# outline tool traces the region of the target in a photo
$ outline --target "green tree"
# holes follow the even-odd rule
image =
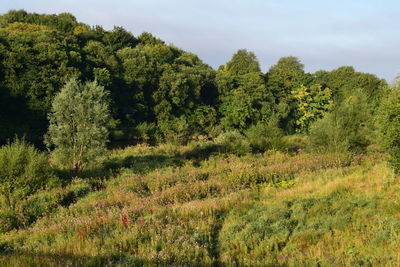
[[[253,52],[250,52],[245,49],[240,49],[233,55],[231,60],[224,65],[220,67],[220,70],[223,70],[228,72],[234,75],[240,75],[255,72],[261,72],[260,66],[257,58]]]
[[[103,87],[98,85],[96,81],[82,84],[75,78],[71,78],[56,96],[53,102],[51,112],[49,116],[50,125],[45,138],[46,143],[49,149],[54,147],[52,154],[56,162],[75,171],[79,171],[88,166],[102,161],[106,152],[106,144],[108,140],[108,132],[107,128],[111,121],[108,99],[108,93]]]
[[[157,123],[165,137],[170,136],[173,132],[178,131],[181,137],[186,136],[180,140],[185,141],[190,136],[196,134],[204,134],[205,128],[201,129],[202,126],[211,126],[215,120],[212,116],[217,113],[213,111],[212,103],[215,102],[214,97],[216,90],[214,83],[214,71],[209,67],[203,64],[197,56],[189,53],[182,53],[180,57],[176,58],[174,64],[165,66],[159,82],[159,86],[152,96],[154,103],[154,113]],[[206,109],[208,113],[206,117],[204,113]],[[197,122],[196,118],[202,120]]]
[[[234,128],[243,130],[253,124],[255,124],[259,121],[268,119],[272,114],[272,108],[273,102],[272,97],[265,85],[263,77],[261,73],[254,72],[237,77],[235,80],[237,87],[232,89],[229,93],[221,97],[222,102],[220,106],[220,112],[222,116],[221,121],[222,125],[226,128]]]
[[[79,70],[71,62],[70,53],[76,53],[74,45],[76,40],[65,40],[65,35],[58,32],[46,26],[21,22],[13,22],[4,28],[0,28],[0,51],[2,55],[0,85],[8,96],[7,103],[3,107],[5,112],[8,116],[5,126],[9,129],[9,133],[5,133],[6,137],[21,136],[26,136],[27,140],[36,143],[41,143],[42,137],[46,130],[47,126],[46,114],[50,109],[53,98],[55,94],[66,80],[67,76],[79,73]]]
[[[216,82],[218,89],[220,102],[219,105],[219,111],[221,115],[221,124],[227,129],[237,129],[242,130],[259,121],[268,119],[272,115],[273,105],[273,101],[272,96],[265,84],[264,75],[261,73],[259,63],[254,53],[243,50],[239,50],[228,63],[220,67],[216,77]]]
[[[307,87],[303,85],[293,91],[292,92],[297,104],[296,113],[296,124],[299,128],[298,129],[299,132],[307,132],[311,123],[320,118],[329,110],[332,104],[332,96],[331,92],[329,88],[322,88],[322,86],[318,84],[314,84],[313,86]]]
[[[321,119],[317,121],[311,126],[310,133],[310,142],[313,148],[318,151],[343,152],[347,152],[348,151],[358,153],[363,152],[370,143],[373,133],[373,119],[367,98],[360,89],[355,92],[344,101],[338,104],[328,113]]]
[[[285,130],[286,133],[293,133],[296,129],[296,119],[295,115],[296,109],[296,102],[291,92],[298,89],[302,85],[308,86],[312,81],[312,76],[304,72],[304,66],[297,57],[283,57],[273,66],[269,70],[267,74],[267,87],[274,97],[276,106],[275,111],[279,119],[281,128]]]
[[[41,112],[45,115],[49,111],[54,95],[66,80],[68,76],[79,73],[80,72],[69,64],[69,52],[64,43],[62,34],[43,26],[16,22],[9,25],[0,32],[6,42],[8,50],[3,61],[4,71],[4,84],[11,94],[15,96],[24,96],[30,109]]]
[[[393,169],[395,173],[400,173],[400,87],[398,84],[397,87],[391,91],[383,101],[379,109],[377,121],[380,135],[380,140],[383,147],[389,154],[389,162]]]
[[[272,116],[268,121],[260,122],[250,127],[244,132],[253,150],[259,152],[263,152],[269,149],[273,149],[277,150],[282,149],[284,145],[283,138],[283,131],[278,126],[278,120]]]
[[[321,84],[323,87],[327,87],[331,89],[333,98],[335,102],[343,101],[352,94],[356,90],[361,90],[365,94],[372,109],[376,110],[380,102],[381,97],[384,96],[387,90],[388,86],[385,80],[379,78],[375,75],[367,73],[356,72],[352,66],[343,66],[330,72],[326,71],[319,71],[314,74],[315,83]]]
[[[159,87],[159,81],[165,66],[172,64],[174,59],[174,53],[172,48],[165,45],[158,44],[154,45],[143,45],[141,44],[134,48],[128,47],[122,49],[117,52],[117,56],[121,64],[122,78],[125,84],[114,90],[115,100],[118,104],[118,112],[123,123],[132,127],[144,121],[150,122],[154,122],[154,107],[153,94]]]

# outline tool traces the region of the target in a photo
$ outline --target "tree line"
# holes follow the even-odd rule
[[[253,149],[261,151],[280,146],[278,141],[281,136],[299,133],[310,137],[310,142],[315,150],[346,151],[363,152],[381,134],[388,136],[384,129],[391,129],[376,122],[380,118],[385,118],[386,123],[393,118],[379,109],[383,102],[389,105],[388,95],[393,95],[393,90],[386,81],[372,74],[357,72],[352,66],[345,66],[329,71],[323,70],[308,74],[299,59],[292,56],[280,58],[265,74],[261,70],[259,61],[254,53],[243,49],[238,50],[227,63],[215,70],[201,61],[197,55],[168,44],[147,32],[135,36],[121,27],[108,30],[78,22],[72,14],[64,13],[53,15],[30,13],[23,10],[12,10],[0,16],[0,137],[1,144],[15,137],[22,137],[38,145],[45,143],[52,144],[51,138],[43,139],[47,131],[56,133],[49,123],[55,120],[54,102],[62,87],[71,86],[71,81],[86,83],[94,82],[104,89],[104,100],[109,108],[110,116],[107,125],[112,144],[120,142],[168,142],[185,143],[198,137],[214,139],[224,133],[231,134],[227,138],[235,139],[245,136]],[[65,109],[74,114],[73,106],[75,99],[65,99]],[[82,86],[76,86],[75,98]]]

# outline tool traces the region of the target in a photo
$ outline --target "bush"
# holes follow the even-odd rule
[[[359,153],[363,152],[370,143],[370,139],[372,132],[372,117],[370,108],[366,97],[361,92],[356,92],[355,94],[349,97],[335,108],[323,118],[312,125],[310,132],[310,144],[313,149],[317,151],[340,152],[345,152],[349,151]]]
[[[285,147],[284,148],[285,151],[290,152],[298,152],[303,151],[308,149],[309,145],[309,138],[308,136],[298,135],[289,135],[291,136],[286,136],[284,137],[282,142]]]
[[[192,133],[192,130],[185,117],[181,116],[182,117],[175,117],[165,120],[161,120],[158,122],[158,126],[163,135],[166,142],[168,142],[176,144],[186,144],[189,140]]]
[[[282,139],[283,137],[283,131],[278,126],[278,120],[272,119],[268,122],[259,122],[255,125],[251,126],[245,133],[252,148],[256,151],[263,152],[271,149],[278,150],[282,149],[284,143]]]
[[[400,86],[392,91],[383,101],[379,110],[378,117],[378,125],[380,136],[381,143],[383,147],[389,154],[389,162],[393,169],[395,173],[400,173]]]
[[[157,138],[157,128],[155,124],[156,123],[151,123],[143,122],[141,123],[135,127],[135,136],[140,142],[147,143],[155,143],[155,141]]]
[[[61,199],[63,198],[61,189],[54,189],[56,190],[45,191],[41,191],[29,197],[25,200],[19,203],[16,209],[19,215],[18,218],[18,227],[13,228],[17,228],[20,226],[28,226],[35,222],[39,218],[46,216],[56,211],[60,206],[59,204]]]
[[[9,208],[4,208],[6,209],[0,209],[0,233],[4,233],[10,231],[19,227],[20,226],[20,222],[15,211]]]
[[[205,159],[207,158],[215,152],[219,152],[218,151],[219,146],[213,142],[211,141],[198,141],[196,142],[192,142],[188,144],[185,148],[185,150],[182,155],[185,159]]]
[[[239,131],[233,130],[235,131],[231,131],[224,133],[220,134],[216,140],[216,143],[221,147],[219,148],[222,153],[230,153],[238,155],[243,155],[252,151],[249,143],[243,135],[238,132]]]
[[[47,155],[35,149],[32,145],[28,145],[25,141],[17,140],[13,143],[10,143],[0,148],[0,194],[4,197],[7,208],[14,208],[16,201],[23,199],[49,184],[56,182],[58,180],[53,174],[49,165]]]
[[[51,190],[42,190],[37,192],[18,202],[14,209],[0,209],[0,233],[11,231],[11,230],[29,226],[41,218],[49,215],[57,211],[62,206],[66,207],[74,203],[79,199],[87,195],[92,190],[87,180],[79,179],[74,179],[71,184],[64,188],[59,187]]]

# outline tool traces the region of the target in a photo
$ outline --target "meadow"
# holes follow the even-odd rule
[[[260,68],[273,62],[259,62],[255,53],[246,49],[238,49],[226,63],[212,68],[195,54],[168,43],[147,32],[136,35],[120,26],[109,29],[80,22],[72,13],[38,14],[21,9],[0,13],[0,266],[400,266],[400,182],[400,77],[391,84],[374,74],[361,72],[347,65],[327,71],[313,65],[314,72],[308,72],[299,57],[283,56],[267,70]]]
[[[111,151],[105,169],[81,174],[82,177],[65,178],[62,186],[33,194],[17,205],[19,225],[18,230],[4,231],[0,236],[0,265],[45,266],[172,266],[374,266],[398,266],[400,262],[400,212],[400,184],[384,160],[385,155],[378,152],[371,152],[354,157],[350,154],[270,151],[263,153],[239,156],[220,152],[212,142],[201,141],[182,146],[167,144],[156,146],[139,145]],[[7,223],[7,216],[2,215],[0,221],[3,228]]]

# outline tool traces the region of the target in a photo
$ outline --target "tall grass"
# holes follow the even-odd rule
[[[32,226],[0,235],[0,252],[19,253],[21,260],[38,261],[31,255],[38,254],[51,265],[55,262],[54,254],[73,264],[124,265],[202,265],[227,266],[231,265],[250,266],[280,265],[301,266],[353,266],[357,265],[394,266],[400,264],[397,254],[400,244],[399,226],[400,218],[397,207],[400,185],[381,161],[373,155],[368,155],[355,163],[349,155],[301,153],[294,155],[278,152],[239,156],[218,153],[209,145],[190,145],[183,147],[168,145],[157,147],[140,146],[114,151],[110,157],[117,176],[106,181],[100,190],[86,189],[81,180],[77,181],[71,201],[64,205],[54,200],[54,210],[44,213]],[[51,199],[55,191],[31,196],[36,198]],[[3,262],[17,259],[10,257],[3,258]]]

